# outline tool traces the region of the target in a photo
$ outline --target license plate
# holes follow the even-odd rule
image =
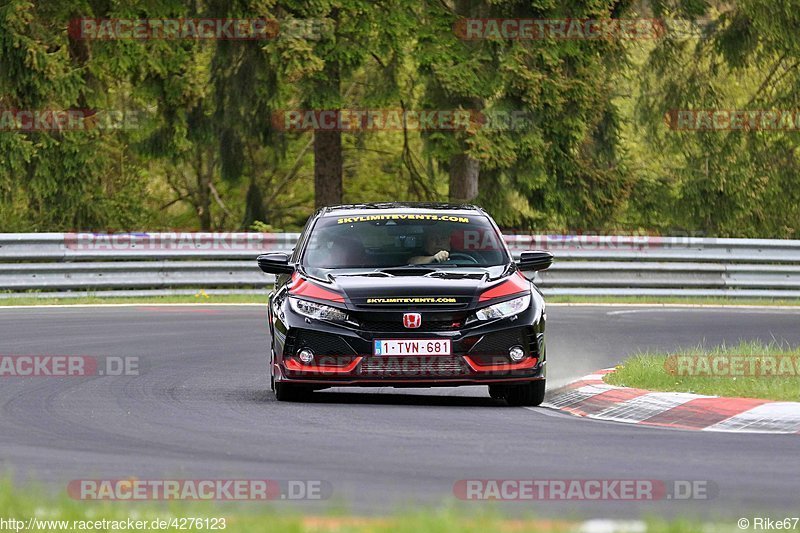
[[[448,339],[412,339],[408,340],[404,339],[390,339],[386,340],[374,340],[374,355],[379,356],[412,355],[451,355],[451,341]]]

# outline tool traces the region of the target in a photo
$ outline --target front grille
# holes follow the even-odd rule
[[[386,313],[388,312],[357,313],[356,317],[359,321],[361,329],[365,331],[384,332],[432,332],[455,331],[462,328],[467,314],[463,312],[426,312],[421,313],[421,323],[419,328],[405,328],[403,324],[403,312]]]
[[[360,366],[360,374],[367,376],[392,377],[437,377],[460,376],[468,373],[466,368],[461,358],[452,356],[422,357],[413,356],[393,357],[379,357],[365,357]]]
[[[365,320],[360,321],[361,328],[366,331],[389,332],[409,331],[414,332],[428,332],[451,331],[457,330],[462,326],[462,322],[456,322],[457,325],[453,326],[454,320],[426,320],[423,315],[422,323],[419,328],[410,329],[403,327],[402,319],[381,321]]]
[[[337,335],[304,330],[297,333],[293,343],[290,348],[294,350],[294,353],[304,348],[308,348],[312,350],[315,355],[355,355],[355,352],[347,342]]]
[[[508,353],[509,348],[516,345],[521,346],[525,349],[527,348],[527,343],[524,338],[520,329],[497,332],[484,335],[475,345],[469,353],[476,355],[503,355]]]

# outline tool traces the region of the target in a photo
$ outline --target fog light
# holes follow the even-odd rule
[[[518,362],[522,360],[525,356],[525,352],[520,346],[515,346],[509,349],[509,356],[514,362]]]
[[[314,359],[314,354],[311,350],[307,349],[302,349],[298,354],[299,359],[302,363],[307,365],[312,363]]]

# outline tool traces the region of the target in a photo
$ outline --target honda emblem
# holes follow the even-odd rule
[[[406,328],[413,329],[421,327],[421,314],[417,313],[405,313],[403,316],[403,324]]]

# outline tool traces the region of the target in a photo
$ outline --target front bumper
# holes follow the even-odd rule
[[[407,332],[383,332],[350,330],[320,323],[316,328],[290,328],[283,339],[281,355],[275,362],[273,371],[277,381],[322,386],[374,386],[415,387],[482,385],[498,383],[521,383],[544,379],[546,366],[543,328],[505,324],[505,327],[490,326],[469,331],[411,333]],[[416,340],[447,339],[451,340],[451,355],[401,356],[373,356],[373,340],[386,338]],[[311,364],[303,364],[296,355],[303,348],[311,349],[316,357]],[[511,361],[507,351],[514,346],[522,346],[526,357],[518,362]]]

